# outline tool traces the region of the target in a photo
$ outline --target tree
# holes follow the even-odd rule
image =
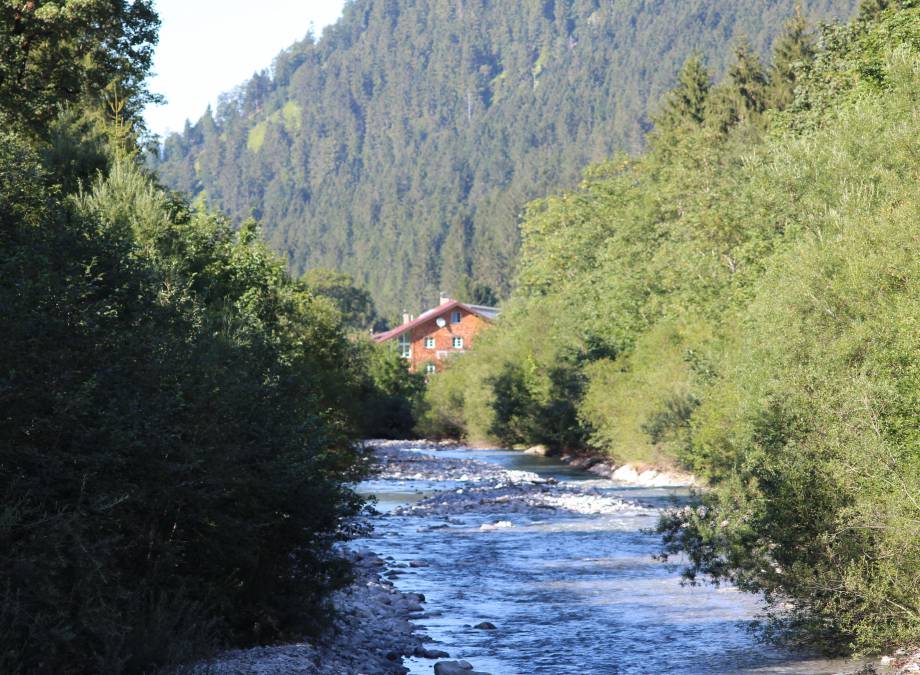
[[[723,133],[739,124],[756,120],[767,107],[768,99],[767,93],[768,79],[761,60],[753,51],[747,38],[740,38],[735,45],[734,52],[735,60],[730,66],[725,80],[712,90],[707,111],[707,122]]]
[[[781,110],[790,104],[793,98],[800,71],[815,59],[815,37],[809,30],[799,4],[794,14],[785,24],[784,31],[778,39],[774,47],[773,56],[769,77],[769,101],[770,107]]]
[[[875,19],[884,11],[889,8],[894,4],[894,0],[861,0],[858,10],[858,20],[864,22],[871,21]]]
[[[463,302],[478,305],[493,307],[499,305],[499,299],[497,295],[489,285],[476,282],[469,277],[464,277],[457,292],[455,298]]]
[[[145,80],[150,70],[160,22],[151,0],[65,0],[57,2],[46,0],[0,0],[0,111],[15,123],[40,136],[46,135],[49,124],[63,106],[83,101],[100,102],[107,87],[117,85],[127,100],[129,116],[137,117],[145,104],[159,99],[147,91]]]
[[[660,111],[653,117],[656,127],[662,129],[679,127],[685,124],[701,125],[705,119],[706,105],[712,85],[712,76],[706,67],[700,54],[696,52],[685,62],[678,75],[678,84],[666,97]]]
[[[370,293],[366,290],[356,286],[352,277],[347,274],[328,269],[318,268],[309,271],[301,278],[301,282],[314,294],[330,299],[341,314],[344,325],[353,330],[368,330],[379,320]]]

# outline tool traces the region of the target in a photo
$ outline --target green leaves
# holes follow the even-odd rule
[[[150,69],[160,21],[149,0],[84,0],[36,1],[3,0],[0,4],[0,109],[19,129],[26,129],[46,139],[51,122],[67,104],[86,103],[100,105],[107,87],[116,84],[127,97],[129,115],[137,116],[145,104],[156,99],[147,91],[144,81]]]
[[[329,591],[347,581],[347,566],[332,553],[333,542],[354,533],[361,500],[345,485],[361,478],[365,465],[350,441],[360,431],[355,403],[362,398],[363,357],[342,331],[339,313],[292,280],[250,226],[237,234],[222,217],[191,211],[159,188],[133,164],[124,160],[73,199],[55,201],[33,151],[5,136],[0,141],[3,230],[0,239],[0,276],[15,281],[0,288],[5,343],[0,353],[0,489],[0,602],[0,669],[148,672],[200,657],[219,644],[261,642],[320,628]]]

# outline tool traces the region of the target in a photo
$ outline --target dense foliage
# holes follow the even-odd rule
[[[404,412],[419,389],[402,362],[386,365],[365,340],[349,336],[347,322],[363,326],[375,312],[367,297],[342,278],[294,280],[265,245],[253,221],[239,227],[162,189],[139,167],[133,122],[155,34],[156,18],[144,2],[2,3],[0,51],[26,50],[0,68],[0,225],[0,609],[0,668],[1,672],[155,672],[197,658],[220,646],[266,642],[319,629],[329,623],[328,593],[348,581],[349,569],[333,545],[361,528],[361,500],[350,488],[367,466],[353,440],[361,433],[394,433],[412,426],[413,419],[365,416],[364,409]],[[108,97],[109,122],[100,105]]]
[[[295,274],[318,266],[347,272],[372,292],[385,317],[434,305],[441,289],[456,297],[470,279],[507,296],[517,257],[519,213],[526,202],[552,189],[574,185],[583,167],[621,150],[638,151],[649,126],[646,107],[672,85],[674,72],[693,51],[701,52],[718,74],[732,61],[726,46],[735,35],[748,34],[754,54],[764,55],[796,1],[695,0],[676,2],[603,2],[599,0],[534,0],[512,3],[489,0],[355,0],[346,4],[343,18],[316,40],[310,37],[278,55],[271,71],[257,74],[183,132],[166,139],[158,165],[163,181],[227,212],[238,222],[252,215],[264,220],[269,244],[285,256]],[[856,0],[811,0],[803,4],[810,20],[848,16]]]
[[[158,99],[147,91],[144,81],[151,66],[159,22],[150,0],[65,0],[54,2],[46,0],[0,0],[0,105],[5,116],[34,133],[47,134],[62,106],[90,100],[100,101],[106,88],[117,84],[134,112],[138,112],[144,104]]]
[[[674,513],[661,523],[668,551],[689,554],[688,577],[729,578],[747,590],[764,592],[775,613],[770,627],[838,646],[874,649],[920,642],[920,427],[917,415],[920,298],[917,231],[920,166],[920,7],[912,1],[864,3],[856,21],[811,33],[793,18],[768,69],[741,43],[724,79],[712,86],[699,58],[687,61],[675,90],[665,98],[646,155],[614,159],[587,172],[582,188],[530,204],[525,222],[517,288],[498,325],[431,385],[426,431],[496,437],[508,443],[544,443],[558,450],[580,448],[609,452],[615,459],[682,464],[712,482],[699,508]]]
[[[182,210],[129,165],[118,165],[89,192],[72,201],[55,196],[27,148],[5,136],[2,149],[5,215],[2,264],[3,284],[3,421],[0,448],[4,500],[0,531],[3,611],[0,617],[0,662],[5,672],[44,670],[138,671],[165,664],[220,637],[260,641],[316,620],[303,610],[318,611],[327,588],[343,581],[345,569],[330,556],[331,541],[347,534],[344,518],[356,512],[359,502],[341,483],[355,476],[356,457],[347,442],[344,398],[349,392],[344,368],[350,349],[333,312],[296,287],[250,230],[235,235],[222,220]]]

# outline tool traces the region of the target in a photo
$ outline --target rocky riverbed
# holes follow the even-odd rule
[[[379,474],[360,488],[378,498],[374,534],[350,546],[358,578],[333,599],[340,615],[333,630],[320,642],[230,652],[201,668],[198,672],[279,674],[308,673],[345,675],[405,673],[446,675],[568,673],[786,673],[824,675],[835,673],[918,673],[920,656],[905,651],[886,659],[829,661],[758,644],[746,629],[757,610],[756,600],[727,588],[690,588],[680,585],[679,566],[654,562],[658,539],[649,532],[661,511],[687,492],[656,485],[676,478],[636,469],[637,483],[607,478],[603,474],[538,456],[499,450],[481,450],[434,443],[385,441],[374,443]]]

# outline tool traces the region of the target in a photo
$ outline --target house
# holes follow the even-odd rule
[[[382,343],[395,340],[401,355],[409,360],[411,372],[423,372],[431,374],[442,370],[444,361],[451,356],[470,350],[479,331],[495,320],[500,312],[497,308],[462,303],[442,296],[439,305],[415,318],[405,313],[403,317],[403,324],[389,331],[374,336],[375,342]]]

